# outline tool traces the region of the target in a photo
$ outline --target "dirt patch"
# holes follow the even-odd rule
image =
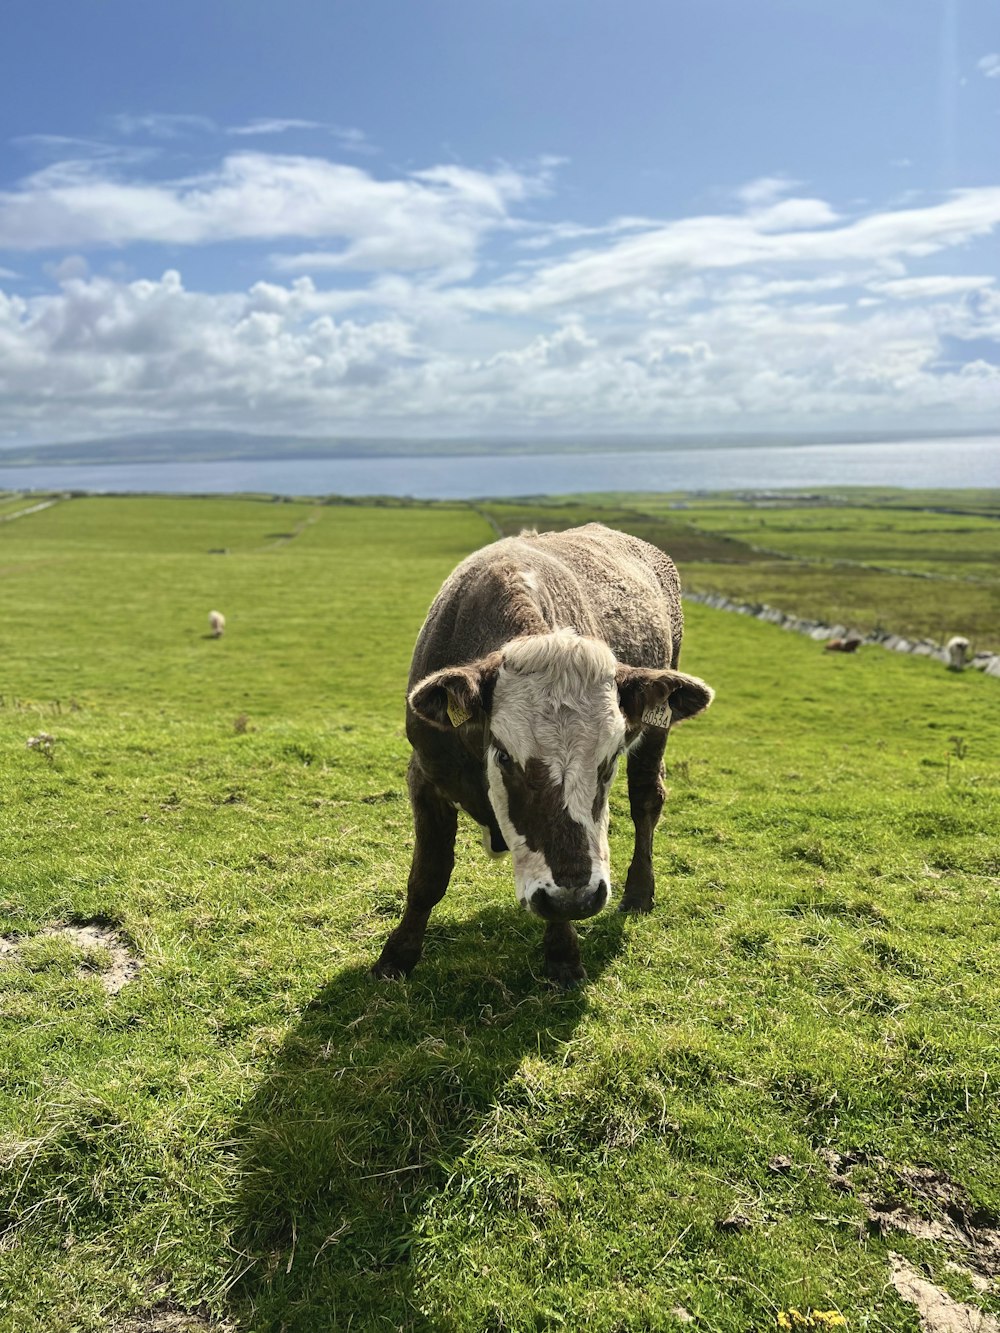
[[[77,970],[79,975],[96,974],[109,995],[118,994],[140,971],[142,962],[115,928],[104,922],[95,921],[47,926],[30,935],[0,937],[0,962],[17,959],[28,940],[49,939],[64,939],[85,954]],[[105,964],[97,965],[90,959],[103,954],[110,960]]]
[[[995,1317],[967,1304],[956,1301],[921,1274],[906,1259],[895,1253],[890,1253],[890,1279],[894,1288],[903,1300],[916,1307],[925,1333],[1000,1333],[1000,1322]]]
[[[898,1171],[898,1178],[903,1187],[931,1214],[930,1218],[923,1217],[904,1201],[894,1195],[872,1204],[872,1217],[882,1225],[934,1240],[940,1239],[954,1242],[970,1251],[976,1267],[985,1277],[1000,1275],[1000,1231],[997,1219],[973,1209],[963,1189],[943,1173],[927,1167],[910,1167]]]
[[[960,1260],[951,1266],[966,1275],[979,1291],[991,1290],[1000,1272],[1000,1219],[975,1208],[962,1187],[945,1173],[930,1167],[918,1166],[894,1167],[881,1157],[864,1154],[829,1151],[823,1154],[832,1188],[851,1193],[864,1205],[870,1227],[880,1233],[902,1232],[921,1240],[939,1243]],[[870,1168],[883,1181],[877,1189],[862,1187],[853,1179],[857,1167]]]

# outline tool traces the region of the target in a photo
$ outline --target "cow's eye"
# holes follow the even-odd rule
[[[502,767],[508,767],[512,762],[511,754],[499,747],[494,746],[494,753],[497,763]]]

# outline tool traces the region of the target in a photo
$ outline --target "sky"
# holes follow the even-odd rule
[[[18,444],[167,430],[216,429],[324,436],[531,436],[999,429],[1000,412],[1000,8],[991,0],[302,0],[5,0],[0,38],[0,443]]]

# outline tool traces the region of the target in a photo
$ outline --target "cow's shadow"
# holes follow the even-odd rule
[[[425,1204],[448,1187],[453,1168],[480,1129],[525,1055],[557,1058],[588,1008],[588,983],[564,993],[541,981],[540,924],[507,908],[491,907],[464,921],[431,922],[426,955],[408,982],[376,982],[362,966],[345,969],[318,994],[282,1044],[236,1127],[232,1144],[239,1155],[239,1189],[233,1240],[237,1256],[230,1308],[241,1327],[299,1333],[338,1328],[386,1328],[428,1333],[441,1327],[421,1314],[416,1287],[420,1226]],[[591,983],[622,947],[623,918],[610,912],[589,923],[580,944]]]

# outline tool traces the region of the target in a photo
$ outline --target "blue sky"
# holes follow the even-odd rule
[[[1000,12],[992,0],[701,0],[696,6],[644,0],[439,0],[308,3],[7,0],[0,54],[0,441],[62,439],[148,429],[206,427],[319,434],[628,433],[994,428],[1000,419]]]

